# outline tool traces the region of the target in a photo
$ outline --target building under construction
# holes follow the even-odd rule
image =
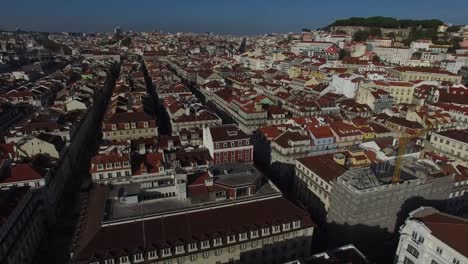
[[[331,200],[327,221],[336,226],[360,226],[392,233],[399,224],[400,218],[406,218],[406,212],[423,205],[433,205],[438,206],[443,205],[448,198],[451,191],[454,176],[443,174],[437,165],[427,160],[418,160],[414,158],[402,159],[399,183],[393,180],[395,166],[390,162],[375,164],[369,167],[360,168],[349,170],[339,177],[332,191]],[[348,234],[353,237],[365,235],[361,234]],[[350,228],[354,231],[358,229]]]

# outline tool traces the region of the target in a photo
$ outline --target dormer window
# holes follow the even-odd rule
[[[114,162],[114,167],[117,168],[121,168],[121,163],[120,162],[116,162],[115,164]]]
[[[112,163],[106,163],[106,169],[112,169]]]
[[[193,251],[197,250],[197,244],[195,243],[191,243],[189,244],[188,245],[188,251]]]
[[[215,148],[217,149],[221,148],[220,147],[219,143],[216,143]]]
[[[149,251],[148,254],[148,259],[156,259],[157,257],[157,252],[155,251]]]
[[[291,229],[290,223],[283,224],[283,228],[282,226],[283,230],[283,231],[287,231]]]
[[[184,246],[177,246],[175,249],[175,253],[177,254],[181,254],[185,253]]]
[[[161,257],[162,255],[162,257],[166,257],[171,255],[171,249],[169,248],[164,248],[166,249],[162,249]]]
[[[111,126],[112,130],[117,130],[117,128],[116,124],[112,124]]]
[[[217,238],[213,240],[214,246],[218,246],[222,245],[222,239],[221,238]]]
[[[235,235],[230,235],[232,236],[228,236],[227,239],[227,243],[232,243],[236,242]]]
[[[114,260],[112,259],[107,259],[106,261],[105,259],[105,264],[114,264]]]
[[[129,123],[125,123],[125,129],[129,129],[130,127]]]
[[[294,221],[293,224],[293,229],[301,228],[300,227],[300,221]]]
[[[262,228],[262,236],[266,236],[270,235],[270,231],[269,228]]]
[[[223,146],[225,149],[227,147],[227,143],[224,143]]]
[[[250,232],[250,237],[253,238],[257,238],[259,236],[258,231],[259,230],[255,230]]]
[[[231,142],[231,147],[235,147],[235,142]]]
[[[135,263],[140,262],[141,262],[145,259],[143,259],[143,254],[139,253],[137,255],[136,253],[133,257],[133,259]]]
[[[201,244],[201,249],[204,249],[209,248],[209,241],[202,241]]]
[[[129,163],[130,162],[127,161],[123,162],[123,166],[126,167],[130,166],[129,165]]]
[[[242,143],[242,141],[239,141],[238,145],[240,146],[244,145]]]
[[[136,128],[136,123],[134,122],[131,123],[131,127],[132,129]]]
[[[239,241],[242,241],[247,240],[247,233],[243,233],[239,234]]]
[[[149,125],[148,122],[144,122],[144,128],[148,128]]]
[[[128,257],[126,256],[122,257],[120,257],[119,262],[120,260],[120,264],[125,264],[129,262]]]
[[[274,226],[273,225],[273,229],[272,232],[275,233],[279,233],[280,231],[280,226],[278,225]]]
[[[103,170],[104,168],[105,167],[101,164],[98,164],[97,167],[98,170]]]

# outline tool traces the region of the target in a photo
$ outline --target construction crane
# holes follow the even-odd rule
[[[398,155],[396,159],[394,173],[392,179],[392,183],[397,183],[401,181],[401,168],[406,149],[407,146],[412,139],[420,137],[424,135],[431,128],[427,127],[420,130],[414,135],[404,136],[399,139],[399,144]]]

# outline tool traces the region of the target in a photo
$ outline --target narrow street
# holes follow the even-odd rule
[[[100,128],[102,120],[119,72],[120,65],[115,65],[104,86],[93,105],[88,111],[86,117],[81,123],[78,134],[82,132],[84,136],[78,139],[74,138],[69,146],[68,153],[65,159],[71,159],[72,165],[72,170],[69,175],[57,175],[54,177],[65,177],[65,185],[61,196],[57,197],[58,202],[55,209],[56,219],[52,219],[53,223],[49,223],[50,227],[42,245],[37,252],[37,263],[42,264],[48,264],[55,263],[60,264],[67,263],[69,259],[69,251],[76,228],[81,206],[80,199],[82,188],[90,183],[89,172],[89,165],[92,157],[99,147],[101,138]],[[86,129],[86,131],[81,131],[81,129]]]

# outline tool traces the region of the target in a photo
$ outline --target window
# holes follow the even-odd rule
[[[287,224],[283,224],[283,231],[287,231],[290,230],[290,223],[285,223]]]
[[[271,232],[276,233],[280,232],[280,227],[278,224],[277,226],[273,226],[273,231]]]
[[[247,248],[247,244],[246,243],[242,243],[240,246],[241,251],[242,250],[245,250]]]
[[[205,259],[209,257],[209,252],[205,252],[207,251],[203,252],[203,258],[205,258]]]
[[[144,128],[147,128],[148,126],[148,122],[144,122]]]
[[[235,246],[230,246],[229,249],[229,253],[231,253],[235,252]]]
[[[431,264],[437,264],[439,263],[434,260],[431,260]]]
[[[413,231],[412,234],[412,238],[415,240],[417,240],[418,235],[417,232]]]
[[[217,238],[213,240],[214,246],[218,246],[222,244],[222,239],[221,238]]]
[[[197,244],[195,243],[190,243],[188,246],[188,250],[191,251],[197,250]]]
[[[175,253],[177,254],[181,254],[185,252],[184,247],[185,246],[177,246],[175,249]]]
[[[255,240],[251,242],[251,247],[254,248],[258,246],[258,240]]]
[[[215,255],[218,256],[222,254],[222,249],[216,249],[215,251]]]
[[[191,255],[190,256],[190,260],[192,261],[196,261],[197,259],[197,254],[193,254]]]
[[[184,263],[185,259],[185,257],[180,257],[178,258],[177,259],[177,263],[180,264]]]
[[[102,164],[98,164],[97,167],[98,170],[103,170],[104,168]]]
[[[238,145],[240,146],[244,145],[242,143],[242,141],[239,141]]]
[[[121,263],[127,263],[128,261],[128,257],[126,256],[122,257],[121,256],[119,260],[120,262]]]
[[[407,250],[410,254],[416,258],[420,257],[419,256],[419,253],[417,249],[411,245],[408,244],[407,246]]]
[[[218,149],[219,147],[219,143],[216,143],[215,148]]]
[[[300,221],[294,221],[293,224],[293,229],[301,228],[300,227]]]
[[[424,242],[424,237],[423,237],[420,235],[418,239],[418,242],[421,244],[425,243]]]
[[[117,168],[121,168],[121,163],[120,162],[116,162],[115,164],[114,162],[114,167]]]
[[[134,257],[133,256],[135,262],[139,262],[139,261],[143,260],[143,256],[140,252],[139,254],[135,254]]]
[[[155,251],[149,251],[148,254],[148,259],[152,259],[157,258],[157,252]]]
[[[235,142],[231,142],[231,147],[235,147]]]
[[[270,233],[269,228],[262,228],[262,236],[268,236]]]
[[[247,233],[242,233],[240,234],[239,235],[239,241],[247,240]]]
[[[202,241],[201,243],[201,247],[202,249],[210,247],[209,246],[209,241]]]
[[[223,148],[226,148],[227,147],[227,143],[224,143],[223,146]]]
[[[170,248],[166,248],[162,250],[162,254],[163,258],[165,256],[167,256],[171,254],[171,252]]]
[[[235,235],[230,235],[232,236],[228,236],[227,239],[227,243],[232,243],[236,242]]]
[[[452,262],[452,264],[460,264],[460,261],[458,259],[454,258]]]
[[[114,260],[112,259],[107,259],[109,260],[105,260],[105,264],[114,264]]]
[[[404,264],[414,264],[414,262],[410,259],[406,257],[405,257],[403,261]]]
[[[259,236],[258,231],[259,230],[253,230],[255,231],[251,231],[250,234],[251,238],[255,238]]]
[[[439,255],[442,255],[443,251],[440,247],[438,247],[437,246],[436,251]]]
[[[106,169],[112,169],[112,163],[106,163]]]

